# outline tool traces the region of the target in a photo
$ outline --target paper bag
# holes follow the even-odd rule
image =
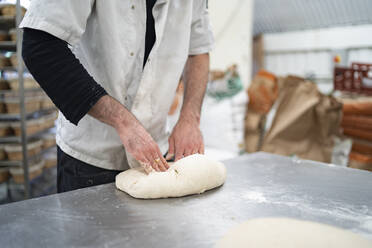
[[[330,163],[334,144],[334,137],[338,136],[342,112],[342,104],[332,97],[321,94],[314,83],[310,82],[298,77],[289,76],[282,83],[279,95],[277,111],[269,131],[265,134],[261,150],[267,152],[285,155],[295,155],[301,158]]]
[[[278,86],[277,81],[275,75],[272,74],[263,70],[260,70],[253,80],[247,92],[249,97],[249,101],[246,110],[244,124],[244,132],[245,150],[250,153],[258,151],[259,147],[261,146],[264,130],[266,119],[266,115],[271,108],[278,95]]]

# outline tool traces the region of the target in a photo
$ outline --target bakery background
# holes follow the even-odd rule
[[[220,160],[234,158],[244,153],[263,151],[368,170],[372,170],[372,83],[372,44],[372,19],[371,14],[372,2],[368,0],[335,0],[317,1],[295,0],[260,0],[230,1],[214,0],[209,2],[209,10],[216,41],[215,48],[211,55],[211,73],[202,113],[201,128],[205,139],[206,153]],[[56,109],[24,67],[19,56],[20,31],[15,28],[30,1],[21,1],[23,8],[17,13],[14,1],[0,1],[0,69],[1,73],[0,92],[0,203],[6,203],[55,193],[56,163],[55,130],[54,124],[57,114]],[[173,105],[169,113],[169,130],[176,123],[182,101],[183,89],[181,80]]]

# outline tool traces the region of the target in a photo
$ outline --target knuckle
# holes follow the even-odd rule
[[[141,161],[143,160],[142,156],[139,152],[136,152],[132,153],[133,157],[138,160]]]
[[[151,150],[154,152],[157,152],[158,150],[158,146],[154,144],[151,146]]]
[[[146,154],[148,154],[152,153],[152,147],[151,146],[147,146],[144,150],[145,150]]]
[[[158,146],[156,146],[155,150],[157,154],[161,154],[161,152]]]

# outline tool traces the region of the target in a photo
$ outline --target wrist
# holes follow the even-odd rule
[[[130,112],[123,106],[114,114],[114,115],[112,119],[112,125],[116,130],[121,132],[122,133],[129,129],[135,122],[137,120],[133,117],[132,117]]]
[[[199,126],[200,124],[200,113],[195,111],[183,110],[182,109],[180,116],[179,121],[185,121],[191,123],[193,123]]]
[[[114,127],[117,131],[121,130],[119,131],[125,130],[127,125],[125,123],[120,116],[116,116],[112,118],[112,127]]]

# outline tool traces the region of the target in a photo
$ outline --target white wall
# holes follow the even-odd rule
[[[354,26],[330,28],[323,29],[269,34],[264,34],[265,66],[266,69],[273,72],[278,75],[283,76],[290,74],[294,74],[302,76],[307,76],[312,73],[318,79],[317,82],[321,91],[328,94],[333,88],[332,81],[334,64],[333,57],[339,53],[342,57],[341,65],[348,66],[352,62],[357,62],[372,63],[372,25],[361,25],[359,26]]]
[[[253,13],[253,0],[246,0],[242,1],[238,0],[209,0],[209,8],[210,18],[216,41],[214,50],[211,54],[211,69],[225,69],[230,65],[234,63],[238,64],[243,83],[247,86],[250,81],[251,75],[251,55],[252,35]]]
[[[209,8],[210,18],[215,37],[215,48],[211,53],[211,69],[220,69],[225,70],[229,65],[236,64],[239,66],[239,71],[243,83],[246,87],[251,79],[251,49],[252,44],[253,0],[246,0],[242,1],[238,0],[209,0]],[[245,102],[247,101],[245,92],[243,92],[231,99],[226,99],[218,102],[210,97],[206,96],[203,106],[201,118],[201,129],[203,134],[205,145],[205,153],[217,159],[222,160],[237,156],[239,149],[239,145],[243,140],[242,126],[243,122]]]
[[[361,25],[357,26],[338,27],[312,30],[267,34],[264,37],[264,41],[265,51],[294,51],[298,50],[331,49],[341,49],[365,47],[372,47],[372,25]]]
[[[372,64],[372,50],[370,47],[369,49],[365,48],[360,48],[362,49],[353,49],[348,52],[348,59],[349,65],[352,61],[353,62],[367,63]],[[372,42],[371,40],[371,44],[372,46]]]

